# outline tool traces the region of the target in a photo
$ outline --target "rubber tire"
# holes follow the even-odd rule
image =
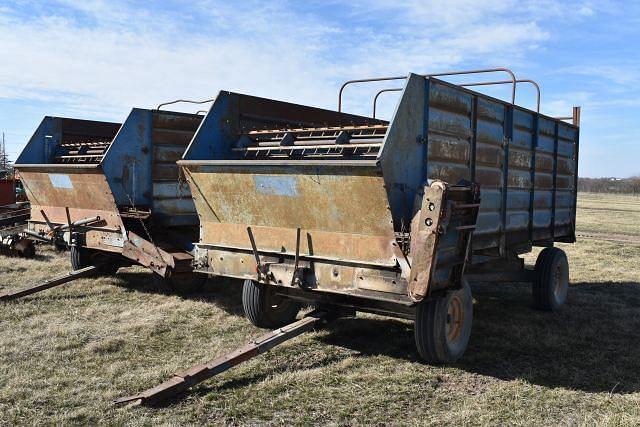
[[[30,241],[21,253],[21,257],[28,259],[34,258],[36,253],[36,249],[34,243]]]
[[[287,298],[276,296],[274,290],[269,286],[248,279],[244,281],[242,295],[242,302],[245,315],[251,322],[254,325],[261,328],[278,328],[293,322],[302,306],[297,302]],[[277,302],[275,305],[271,300],[277,297]]]
[[[439,364],[449,364],[461,359],[467,347],[471,333],[473,314],[473,299],[470,286],[467,281],[463,280],[462,287],[457,290],[448,291],[440,296],[423,301],[416,306],[414,333],[417,350],[421,358],[428,363]],[[450,302],[456,297],[461,304],[462,324],[458,337],[453,343],[447,338],[447,323],[449,319],[448,310]]]
[[[163,286],[167,288],[173,293],[180,295],[189,295],[201,291],[208,279],[207,274],[197,273],[178,273],[166,278],[165,278],[153,273],[154,283],[159,286]]]
[[[569,267],[566,255],[564,251],[558,248],[551,247],[543,249],[536,260],[535,271],[535,277],[532,286],[532,292],[534,308],[545,311],[553,311],[559,309],[565,302],[568,294],[569,272]],[[560,288],[556,292],[556,273],[559,272]]]
[[[98,261],[103,258],[105,262],[99,266],[99,273],[103,275],[115,275],[120,266],[117,264],[115,259],[113,259],[107,255],[101,253],[87,248],[72,245],[70,248],[70,257],[71,265],[74,271],[93,265],[98,265]]]
[[[90,266],[90,256],[89,252],[86,248],[82,248],[74,245],[70,247],[70,259],[71,265],[74,271]]]

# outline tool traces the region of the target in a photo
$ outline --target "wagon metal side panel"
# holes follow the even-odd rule
[[[68,224],[65,208],[69,207],[69,214],[72,222],[92,217],[99,216],[103,221],[99,224],[103,231],[87,230],[87,246],[113,251],[117,248],[107,236],[112,234],[116,238],[120,237],[122,223],[109,186],[99,166],[91,166],[85,167],[57,165],[44,165],[37,167],[23,165],[19,170],[24,187],[31,204],[31,218],[29,222],[29,228],[34,231],[50,231],[42,212],[44,211],[49,221],[54,224]],[[105,230],[114,230],[106,233]]]
[[[152,180],[151,171],[151,146],[152,116],[150,110],[133,108],[107,151],[101,163],[105,175],[115,198],[115,203],[119,206],[134,206],[138,208],[149,208],[152,202],[151,185]]]
[[[429,146],[425,144],[426,140],[423,136],[426,128],[425,104],[426,88],[425,79],[419,76],[411,75],[408,80],[383,142],[383,146],[378,156],[383,171],[390,209],[393,217],[395,231],[402,233],[408,231],[414,214],[413,210],[416,198],[422,190],[425,182],[426,164],[426,152]]]
[[[575,242],[575,227],[577,184],[578,142],[578,129],[563,122],[556,122],[557,130],[557,138],[555,152],[554,171],[555,169],[554,200],[552,215],[552,232],[555,240]]]
[[[506,208],[505,217],[507,234],[505,244],[509,246],[515,246],[530,242],[531,202],[531,195],[534,190],[532,177],[533,157],[533,149],[536,137],[536,117],[535,113],[515,108],[512,113],[513,117],[512,137],[508,142],[508,157],[505,162],[507,178],[506,189]]]
[[[104,122],[67,118],[46,116],[41,122],[29,141],[16,160],[16,166],[28,164],[47,164],[56,163],[55,153],[60,144],[64,142],[74,142],[99,139],[112,140],[120,128],[120,123]]]
[[[532,245],[546,245],[553,241],[573,241],[575,237],[576,187],[578,140],[578,129],[574,126],[463,88],[434,79],[428,79],[427,121],[428,133],[427,177],[453,183],[465,179],[480,184],[482,201],[472,247],[475,251],[491,250],[503,255],[507,250],[526,251]]]
[[[161,111],[153,111],[152,143],[153,147],[152,168],[152,210],[155,222],[169,226],[196,225],[198,220],[189,188],[176,162],[182,157],[194,134],[202,120],[202,116]]]
[[[301,254],[315,257],[393,267],[397,264],[393,249],[394,237],[384,184],[380,171],[375,165],[351,167],[342,165],[320,167],[300,164],[285,166],[274,164],[217,165],[213,161],[205,165],[187,164],[188,174],[201,222],[201,243],[215,247],[236,248],[252,251],[246,226],[252,227],[258,251],[294,255],[296,248],[296,231],[299,226],[303,237],[299,249]],[[251,262],[245,266],[245,274],[255,277],[255,263]]]

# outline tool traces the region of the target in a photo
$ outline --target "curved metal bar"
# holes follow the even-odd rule
[[[160,111],[161,107],[178,103],[184,103],[199,104],[203,104],[215,101],[215,99],[210,99],[201,101],[187,100],[183,99],[180,99],[176,100],[159,104],[157,108],[156,109]]]
[[[376,82],[380,81],[399,80],[407,79],[407,76],[397,76],[393,77],[385,77],[375,78],[359,79],[346,81],[341,87],[339,91],[338,108],[338,112],[341,112],[342,102],[342,95],[345,88],[348,85],[356,83]]]
[[[529,83],[535,87],[537,93],[536,102],[537,107],[536,112],[540,114],[541,96],[541,90],[539,85],[535,81],[528,79],[517,79],[515,83]],[[502,81],[477,82],[461,84],[460,86],[466,87],[479,86],[484,86],[504,84],[510,84],[513,82],[510,80],[504,80]],[[404,88],[389,88],[378,91],[374,97],[373,104],[373,113],[372,117],[376,119],[377,105],[377,101],[379,96],[383,93],[387,92],[391,92],[402,91]],[[567,118],[571,120],[571,117]]]
[[[402,88],[390,88],[386,89],[383,89],[376,93],[376,94],[373,101],[373,113],[371,117],[376,118],[377,101],[379,96],[383,93],[388,92],[392,92],[401,91],[404,89]]]
[[[517,79],[515,83],[529,83],[535,87],[537,94],[537,113],[540,113],[541,95],[541,90],[539,85],[535,81],[528,79]],[[484,86],[504,84],[510,84],[513,82],[510,80],[505,80],[503,81],[479,82],[473,83],[469,83],[461,84],[461,86],[465,87],[480,86]]]
[[[512,104],[515,104],[516,86],[516,76],[509,68],[497,67],[499,68],[481,69],[473,70],[455,71],[421,75],[424,77],[434,77],[458,75],[475,74],[499,72],[505,72],[511,77],[511,81],[513,85],[512,92]],[[338,112],[341,112],[342,102],[342,95],[346,86],[352,84],[357,83],[376,82],[380,81],[399,80],[407,79],[407,76],[396,76],[394,77],[388,77],[372,78],[351,80],[344,82],[339,91],[338,108]]]

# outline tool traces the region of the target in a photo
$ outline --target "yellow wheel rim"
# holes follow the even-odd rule
[[[450,299],[447,310],[446,329],[446,334],[448,341],[452,343],[457,341],[460,337],[462,332],[464,321],[464,308],[462,298],[456,294]]]

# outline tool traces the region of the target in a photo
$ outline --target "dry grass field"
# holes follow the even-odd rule
[[[113,407],[112,400],[153,386],[180,370],[234,348],[262,333],[242,317],[239,282],[210,281],[204,292],[184,298],[154,287],[149,273],[137,268],[123,269],[116,277],[84,280],[0,306],[0,424],[126,424],[130,425],[239,424],[453,424],[565,425],[602,424],[625,425],[640,424],[640,198],[583,194],[579,200],[578,230],[585,236],[575,245],[565,245],[571,268],[571,287],[567,305],[558,314],[541,313],[530,309],[530,289],[523,285],[474,285],[474,328],[465,359],[450,368],[420,364],[413,342],[413,323],[371,315],[338,321],[326,330],[307,334],[195,388],[192,392],[161,408]],[[37,259],[0,258],[0,287],[10,290],[69,270],[67,257],[41,246]],[[536,261],[533,253],[526,261]]]

